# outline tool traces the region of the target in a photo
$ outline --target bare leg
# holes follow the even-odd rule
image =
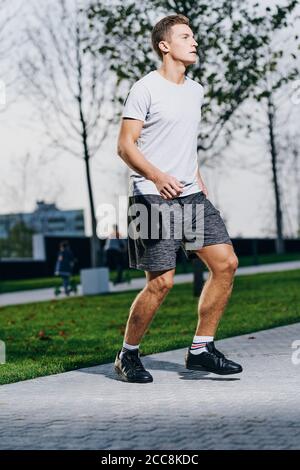
[[[143,290],[139,293],[131,305],[130,312],[126,327],[124,338],[126,343],[133,345],[139,344],[159,307],[172,287],[175,269],[165,271],[145,272],[147,281],[147,283]]]
[[[198,308],[198,323],[195,335],[204,336],[215,336],[223,312],[231,294],[233,286],[234,274],[238,265],[238,259],[232,246],[224,243],[204,247],[194,253],[206,264],[209,269],[209,277],[205,283],[199,299]]]

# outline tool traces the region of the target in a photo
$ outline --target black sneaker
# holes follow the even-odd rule
[[[153,378],[151,374],[145,369],[140,359],[139,354],[139,349],[130,351],[126,351],[123,355],[122,359],[119,357],[121,350],[118,351],[115,361],[114,366],[115,370],[125,382],[138,382],[140,383],[153,382]]]
[[[185,356],[185,363],[187,369],[205,371],[212,372],[216,374],[224,375],[240,373],[243,370],[241,365],[230,360],[225,357],[221,352],[216,349],[213,341],[206,343],[207,352],[205,351],[197,355],[191,353],[189,348]]]

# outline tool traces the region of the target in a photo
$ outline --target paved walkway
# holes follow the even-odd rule
[[[120,381],[113,370],[113,364],[107,364],[21,382],[0,386],[0,449],[135,449],[159,450],[246,449],[300,449],[300,366],[292,363],[292,342],[300,339],[300,323],[292,325],[244,335],[215,342],[216,346],[227,355],[243,365],[243,373],[232,376],[220,376],[213,374],[187,370],[184,366],[184,355],[187,348],[142,357],[143,362],[153,375],[155,381],[145,384],[131,384]]]
[[[26,303],[45,301],[60,298],[67,298],[64,294],[63,294],[58,297],[55,296],[53,288],[48,288],[46,289],[40,289],[2,294],[0,296],[0,306],[21,304]],[[297,269],[300,269],[300,261],[289,261],[291,262],[286,262],[267,264],[257,266],[241,267],[237,269],[236,276],[241,275],[246,275],[267,272],[274,272]],[[142,289],[145,284],[145,277],[136,279],[132,279],[130,283],[125,282],[121,284],[114,286],[112,282],[109,283],[110,287],[110,292],[118,292]],[[176,275],[174,280],[176,284],[189,282],[193,282],[193,273],[186,274],[180,274]],[[82,295],[82,290],[80,285],[76,296]],[[208,275],[207,270],[204,274],[204,278],[206,279]],[[72,298],[73,293],[69,298]]]

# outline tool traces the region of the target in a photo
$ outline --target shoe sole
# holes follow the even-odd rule
[[[150,378],[145,380],[139,380],[127,379],[129,378],[125,376],[119,368],[115,366],[114,368],[117,373],[122,379],[123,381],[133,383],[149,383],[153,382],[153,377],[151,380]]]
[[[220,375],[230,375],[240,373],[242,372],[242,368],[241,370],[233,371],[224,371],[208,370],[210,369],[203,367],[205,366],[187,366],[186,364],[186,368],[190,370],[194,370],[207,372],[214,373]]]

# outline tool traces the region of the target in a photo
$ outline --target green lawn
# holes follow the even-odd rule
[[[54,277],[50,277],[46,278],[18,280],[1,281],[0,286],[0,293],[46,288],[59,286],[61,282],[60,278]],[[259,255],[258,260],[259,264],[274,263],[284,261],[291,261],[300,260],[300,253],[287,253],[289,254],[278,255],[274,254],[264,255]],[[193,271],[193,263],[189,261],[184,265],[179,263],[176,268],[176,274],[187,273]],[[133,278],[144,277],[144,271],[131,269],[126,271],[125,272],[124,279]],[[239,257],[239,267],[253,265],[253,256],[243,256]],[[110,272],[110,280],[114,280],[116,276],[116,272]],[[75,282],[80,282],[80,275],[74,276]],[[204,270],[207,270],[206,265]]]
[[[137,291],[90,297],[82,297],[16,306],[0,307],[0,339],[6,342],[6,363],[0,366],[0,383],[3,384],[114,361],[117,350],[121,346],[129,309]],[[235,277],[234,289],[219,327],[216,339],[223,338],[288,324],[300,321],[300,270]],[[192,296],[192,283],[174,286],[157,313],[141,344],[141,354],[144,355],[188,346],[192,341],[197,322],[197,298]]]

